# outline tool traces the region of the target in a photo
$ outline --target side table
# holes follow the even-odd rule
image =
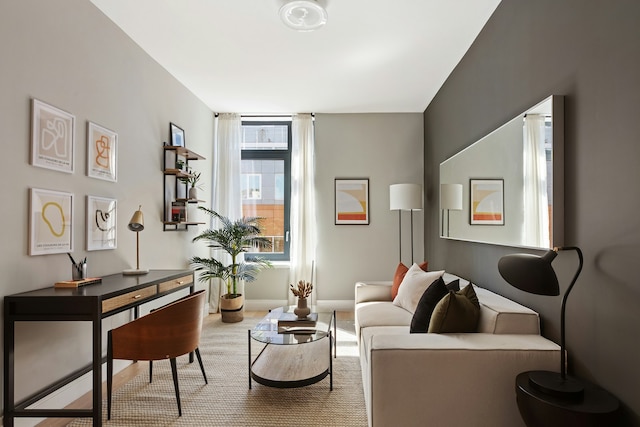
[[[584,395],[582,400],[576,401],[561,399],[541,392],[529,384],[529,372],[523,372],[516,377],[516,385],[517,403],[521,415],[527,427],[560,427],[573,426],[596,427],[608,427],[617,425],[620,404],[618,399],[605,390],[591,383],[581,379],[584,385]]]

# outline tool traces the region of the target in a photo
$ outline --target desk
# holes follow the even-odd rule
[[[52,287],[6,296],[4,300],[4,412],[3,423],[5,427],[13,427],[15,417],[63,417],[68,418],[93,417],[93,426],[102,426],[102,319],[130,309],[134,309],[134,317],[138,318],[140,305],[188,287],[192,293],[195,287],[193,270],[151,270],[148,274],[137,276],[125,276],[121,273],[102,277],[102,283],[71,289],[67,288],[57,289]],[[15,323],[24,321],[92,321],[92,363],[88,366],[20,402],[15,403],[14,388],[15,384],[14,369]],[[93,371],[93,402],[92,409],[25,409],[40,399],[91,370]]]

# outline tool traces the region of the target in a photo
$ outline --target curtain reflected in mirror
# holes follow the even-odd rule
[[[563,97],[551,96],[520,114],[486,136],[440,164],[440,176],[441,192],[452,187],[448,184],[462,185],[462,208],[454,211],[441,203],[440,229],[442,238],[480,242],[518,247],[549,248],[562,245],[563,235],[563,156],[564,128]],[[502,191],[504,215],[503,221],[483,224],[470,220],[479,201],[471,201],[470,184],[472,180],[503,180],[504,186]]]

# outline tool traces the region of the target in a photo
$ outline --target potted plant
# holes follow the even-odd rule
[[[290,289],[293,295],[297,297],[297,305],[293,312],[297,315],[299,320],[306,319],[311,311],[307,303],[307,299],[311,294],[313,289],[313,285],[309,282],[305,282],[304,280],[300,280],[295,288],[293,284],[290,284]]]
[[[243,319],[244,296],[238,292],[237,287],[240,281],[251,282],[255,280],[259,271],[272,265],[269,261],[256,256],[249,261],[239,261],[239,255],[255,248],[271,248],[271,242],[268,238],[261,236],[261,229],[259,225],[260,217],[245,217],[234,221],[212,210],[202,206],[198,208],[219,221],[220,225],[219,229],[208,229],[192,239],[193,242],[203,240],[208,242],[208,247],[226,252],[231,258],[231,264],[225,265],[216,258],[191,257],[190,263],[198,270],[203,270],[199,278],[203,282],[217,277],[225,282],[228,292],[220,297],[220,305],[223,322],[237,322]]]
[[[201,177],[201,173],[195,171],[189,167],[187,167],[186,175],[179,178],[181,182],[183,182],[188,185],[189,189],[188,195],[189,199],[197,199],[197,190],[199,187],[198,183]]]

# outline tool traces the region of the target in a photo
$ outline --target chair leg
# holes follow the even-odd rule
[[[199,353],[199,348],[196,348],[195,351],[203,376],[205,381],[205,384],[208,384],[207,376],[206,375],[203,364],[200,352]]]
[[[176,358],[171,358],[170,361],[173,379],[176,396],[178,408],[179,416],[181,416],[182,415],[180,398],[178,380],[177,371],[177,367]]]
[[[110,420],[111,416],[112,387],[113,383],[113,352],[112,335],[111,331],[108,332],[107,355],[107,392],[108,396],[107,403],[107,419]]]
[[[149,383],[152,383],[153,369],[153,361],[149,361]]]

